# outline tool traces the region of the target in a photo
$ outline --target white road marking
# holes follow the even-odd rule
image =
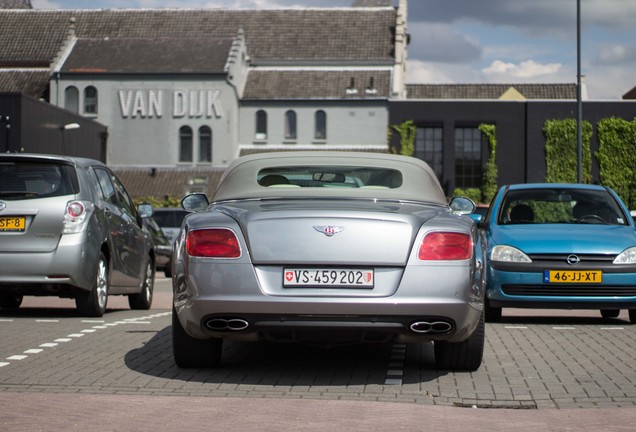
[[[85,329],[78,333],[69,334],[66,338],[61,338],[55,339],[55,342],[42,343],[38,346],[41,348],[52,348],[58,346],[60,343],[72,341],[72,338],[78,338],[82,337],[86,334],[96,332],[97,330],[104,329],[122,324],[151,324],[150,319],[171,315],[171,312],[164,312],[148,316],[128,319],[104,324],[105,320],[81,320],[85,323],[97,323],[105,325],[94,326],[90,329]],[[44,350],[35,348],[26,350],[23,355],[13,355],[6,358],[6,360],[19,361],[28,358],[28,354],[35,354],[43,352]],[[61,320],[45,319],[36,319],[35,322],[40,323],[59,323]],[[0,362],[0,367],[4,367],[10,365],[11,361]],[[14,319],[0,319],[0,322],[14,322]]]
[[[22,360],[28,357],[27,355],[14,355],[9,357],[5,358],[8,360]]]
[[[403,381],[404,365],[406,350],[406,344],[393,344],[392,350],[389,364],[385,379],[385,385],[401,385]]]
[[[529,327],[525,326],[504,326],[504,328],[509,329],[526,329]]]

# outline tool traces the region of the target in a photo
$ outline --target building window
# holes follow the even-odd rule
[[[293,140],[297,139],[297,120],[295,111],[290,110],[285,113],[285,139]]]
[[[414,156],[426,162],[434,171],[440,181],[442,180],[443,146],[443,131],[442,127],[421,127],[416,129],[415,151]]]
[[[455,129],[455,187],[460,188],[479,188],[482,183],[482,135],[478,128],[474,127],[461,127]]]
[[[73,86],[65,88],[65,93],[64,108],[75,113],[79,113],[79,93],[77,88]]]
[[[210,127],[206,126],[199,127],[199,162],[212,162],[212,131]]]
[[[97,89],[93,86],[87,86],[84,91],[84,113],[89,114],[97,114]]]
[[[182,126],[179,130],[179,162],[193,162],[193,136],[192,129],[188,126]]]
[[[260,110],[256,112],[256,131],[255,138],[258,140],[263,140],[267,139],[267,114],[264,110]]]
[[[315,131],[314,138],[320,140],[325,140],[327,137],[327,120],[325,111],[321,110],[317,110],[315,114]]]

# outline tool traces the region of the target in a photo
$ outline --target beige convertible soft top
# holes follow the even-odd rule
[[[349,198],[372,198],[429,202],[445,205],[447,200],[434,172],[425,162],[417,158],[390,154],[334,151],[304,151],[300,152],[281,152],[256,154],[238,158],[227,168],[213,197],[213,201],[220,201],[240,199],[286,197],[320,198],[324,197]],[[287,167],[291,169],[301,167],[320,167],[325,169],[343,167],[376,168],[394,170],[401,172],[402,182],[396,187],[269,187],[259,183],[259,177],[270,168],[284,169]]]

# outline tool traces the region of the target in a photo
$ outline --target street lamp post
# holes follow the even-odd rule
[[[577,0],[577,6],[576,10],[577,18],[577,183],[582,183],[582,93],[581,60],[581,0]]]

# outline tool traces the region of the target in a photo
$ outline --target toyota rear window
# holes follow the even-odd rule
[[[79,184],[74,167],[66,164],[33,162],[29,161],[2,161],[0,165],[0,198],[6,200],[19,200],[61,196],[79,193]]]

